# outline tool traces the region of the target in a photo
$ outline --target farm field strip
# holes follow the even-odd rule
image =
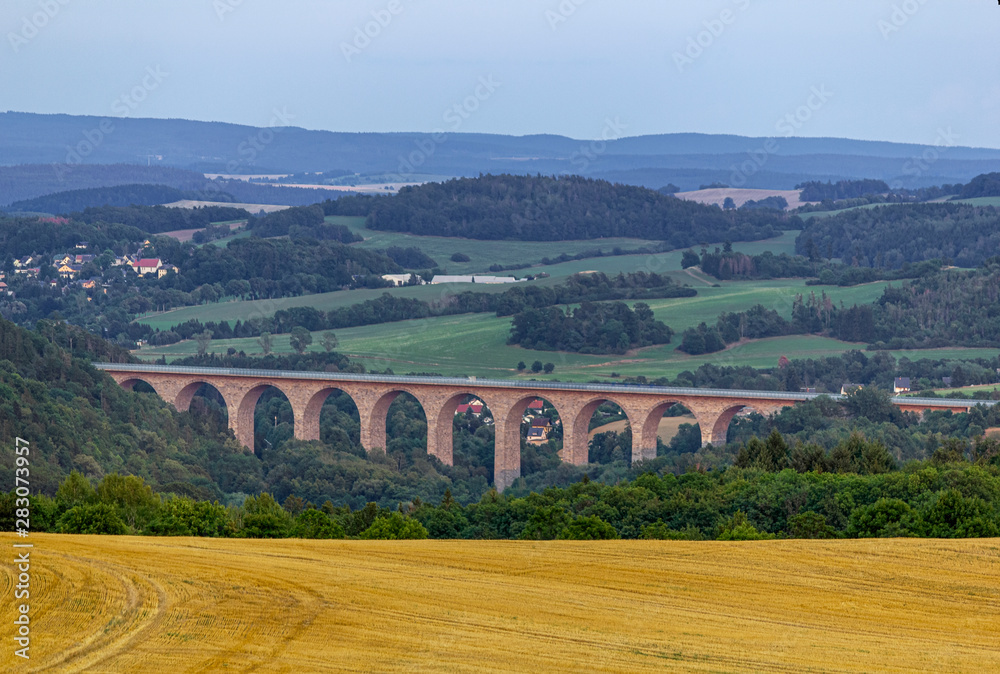
[[[550,671],[640,672],[679,669],[690,671],[854,672],[883,671],[991,671],[1000,655],[1000,540],[891,540],[720,542],[623,541],[589,542],[451,541],[262,541],[34,534],[37,549],[46,551],[33,570],[32,661],[24,671],[184,672],[205,671],[444,671],[467,672]],[[15,569],[6,559],[0,568],[6,586],[11,586]],[[6,601],[0,613],[10,625],[17,607]]]
[[[592,355],[528,350],[506,344],[512,319],[484,313],[437,317],[335,330],[340,342],[339,350],[369,367],[382,370],[388,367],[397,372],[437,372],[442,374],[508,377],[516,375],[515,365],[522,360],[529,365],[535,360],[554,363],[557,369],[553,377],[569,381],[612,375],[674,376],[687,369],[695,369],[704,363],[774,367],[779,357],[824,357],[864,346],[816,336],[787,336],[754,341],[733,346],[723,352],[692,357],[676,350],[681,338],[675,337],[671,344],[649,347],[622,355]],[[703,321],[713,325],[720,312],[742,310],[758,302],[789,316],[794,296],[814,291],[800,279],[730,283],[699,289],[699,296],[646,301],[658,317],[679,333]],[[836,303],[871,302],[881,294],[884,282],[849,288],[824,288]],[[198,346],[191,340],[168,346],[144,348],[136,354],[144,360],[165,356],[169,359],[195,354]],[[213,341],[209,349],[220,353],[231,347],[249,353],[260,353],[255,337]],[[287,337],[276,337],[274,351],[290,352]],[[320,350],[321,331],[315,333],[311,350]],[[431,286],[399,289],[419,291]]]
[[[432,301],[465,291],[497,293],[507,290],[510,286],[477,284],[441,284],[443,285],[340,291],[286,298],[222,302],[181,308],[140,317],[137,321],[164,330],[192,319],[203,321],[242,320],[257,316],[271,316],[278,310],[302,306],[310,306],[325,311],[358,303],[378,297],[385,293],[400,297],[409,297]],[[573,274],[583,271],[601,271],[608,274],[642,271],[669,274],[679,283],[692,285],[700,290],[705,286],[681,271],[682,250],[653,255],[635,255],[594,258],[495,274],[521,276],[545,271],[551,277],[530,282],[544,286],[557,285]],[[528,245],[517,242],[488,242],[459,239],[443,239],[447,241],[460,241],[482,246],[483,264],[468,263],[468,268],[437,260],[452,273],[488,273],[488,267],[496,261],[498,252],[508,245]],[[770,240],[734,244],[734,249],[752,254],[770,250],[776,252],[793,252],[795,236],[799,233],[792,231]],[[599,247],[611,250],[606,239],[575,243],[591,244],[587,249]],[[374,246],[383,248],[390,245],[419,245],[393,241]],[[552,252],[547,251],[537,255],[536,262]],[[441,237],[413,237],[422,241]],[[531,242],[536,251],[542,242]],[[544,242],[545,246],[568,242]],[[648,243],[632,239],[632,243]],[[400,236],[391,232],[390,237]]]

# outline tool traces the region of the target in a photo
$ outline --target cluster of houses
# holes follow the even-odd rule
[[[537,399],[529,403],[522,421],[529,423],[527,442],[534,445],[543,444],[547,442],[552,428],[552,424],[549,418],[543,415],[544,403],[541,399]]]
[[[543,415],[544,401],[540,399],[534,399],[527,407],[523,416],[523,422],[529,424],[527,443],[535,445],[547,443],[552,428],[552,424],[548,417]],[[484,409],[483,403],[477,399],[472,398],[469,402],[458,405],[456,415],[470,414],[478,418],[482,416]],[[486,418],[483,423],[492,423],[492,419]]]
[[[41,270],[43,264],[51,264],[60,278],[68,280],[78,279],[85,265],[95,260],[97,256],[93,254],[76,252],[55,255],[49,262],[41,255],[28,255],[14,260],[14,273],[36,278]],[[130,268],[137,274],[141,276],[155,275],[157,278],[161,278],[171,271],[178,272],[177,266],[166,264],[158,258],[149,258],[141,257],[141,250],[134,255],[116,256],[111,266]],[[75,247],[77,251],[89,249],[89,242],[78,242]],[[145,241],[142,246],[148,245],[150,241]]]

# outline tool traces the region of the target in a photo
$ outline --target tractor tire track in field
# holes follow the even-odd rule
[[[106,575],[119,583],[126,593],[126,600],[120,616],[111,619],[104,627],[104,634],[111,632],[111,636],[102,639],[96,632],[79,647],[65,651],[57,661],[48,666],[33,671],[43,672],[47,671],[76,672],[93,671],[127,650],[129,646],[142,640],[146,635],[154,632],[163,620],[168,602],[166,592],[155,580],[113,563],[92,560],[61,553],[61,558],[68,564],[76,563],[105,571]]]
[[[38,535],[47,558],[38,568],[39,614],[32,616],[35,671],[171,673],[179,672],[420,671],[490,672],[513,671],[709,671],[852,672],[882,670],[987,671],[1000,659],[1000,550],[996,541],[770,541],[755,543],[614,541],[610,542],[425,541],[278,541]],[[12,588],[10,565],[0,565],[0,587]],[[11,608],[0,605],[0,620],[8,620]]]

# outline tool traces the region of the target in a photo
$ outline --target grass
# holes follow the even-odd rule
[[[886,206],[895,206],[904,204],[892,203],[875,203],[840,209],[829,211],[818,211],[798,214],[804,220],[808,220],[815,217],[824,218],[859,209],[868,209]]]
[[[1000,197],[980,197],[978,198],[960,199],[955,201],[954,203],[960,203],[978,206],[987,206],[1000,207]]]
[[[584,381],[616,374],[626,376],[673,377],[685,370],[693,370],[706,363],[773,368],[782,355],[791,358],[816,358],[836,355],[865,346],[817,336],[789,336],[745,342],[713,355],[691,356],[675,351],[680,339],[675,338],[672,344],[647,348],[624,355],[588,355],[528,350],[506,344],[511,320],[486,313],[415,320],[337,330],[341,351],[371,369],[384,370],[390,368],[397,373],[426,372],[499,378],[512,377]],[[789,315],[795,294],[811,291],[799,281],[782,280],[726,284],[718,288],[707,288],[697,297],[648,301],[655,314],[678,332],[704,321],[714,322],[720,312],[742,309],[759,302]],[[996,349],[937,349],[893,352],[897,357],[949,359],[994,357]],[[885,284],[878,283],[848,288],[826,288],[835,303],[870,302],[879,296]],[[169,360],[196,353],[197,345],[191,340],[172,345],[142,349],[136,355],[150,360],[164,356]],[[255,338],[213,341],[210,350],[221,353],[230,347],[250,353],[261,352]],[[555,363],[556,369],[552,375],[517,373],[515,367],[519,360],[529,365],[536,360]],[[275,352],[291,352],[286,335],[275,339]],[[315,333],[311,350],[319,350],[321,333]]]
[[[32,534],[34,544],[46,554],[32,569],[31,633],[33,670],[169,673],[201,671],[352,671],[545,672],[780,671],[785,672],[994,671],[1000,635],[998,540],[882,540],[722,542],[619,541],[589,542],[448,541],[271,541]],[[19,602],[6,601],[0,609],[0,620],[13,625]],[[6,558],[0,567],[7,587],[15,585],[16,567]],[[13,647],[9,643],[3,659],[13,669]]]
[[[432,301],[468,290],[491,293],[505,292],[510,286],[476,284],[446,284],[442,285],[382,289],[341,291],[296,297],[250,301],[231,301],[187,307],[140,317],[138,321],[164,331],[188,320],[215,321],[227,320],[231,323],[253,317],[267,317],[282,309],[300,306],[310,306],[325,311],[358,303],[378,297],[383,293]],[[620,272],[644,271],[669,274],[678,281],[698,288],[700,292],[716,281],[707,277],[701,282],[681,270],[681,250],[662,254],[621,256],[587,259],[534,268],[530,272],[546,271],[551,277],[530,282],[545,286],[557,285],[576,272],[591,270],[614,274]],[[766,241],[733,244],[735,249],[752,255],[770,249],[776,253],[793,251],[797,230]],[[496,250],[505,247],[508,242],[472,242]],[[805,288],[803,281],[790,281],[800,287]],[[522,270],[518,275],[524,276],[529,270]],[[416,237],[422,239],[436,237]]]
[[[803,220],[808,220],[814,217],[818,217],[822,218],[831,216],[858,209],[867,209],[885,206],[890,206],[907,205],[896,203],[881,203],[877,204],[868,204],[849,208],[830,211],[819,211],[799,214]],[[1000,207],[1000,197],[981,197],[977,198],[949,200],[941,203],[953,203],[966,204],[978,206],[989,206]]]
[[[955,388],[942,388],[934,389],[936,393],[942,395],[965,394],[971,394],[984,391],[993,392],[1000,390],[1000,384],[995,383],[993,384],[986,384]]]
[[[461,274],[487,272],[491,265],[498,264],[505,266],[525,264],[540,264],[543,257],[555,258],[564,253],[570,255],[600,249],[609,254],[615,247],[630,249],[657,245],[656,241],[631,238],[611,238],[591,240],[576,240],[549,242],[495,241],[483,241],[460,238],[429,236],[419,236],[405,233],[371,230],[364,227],[365,217],[330,216],[325,219],[330,223],[344,225],[365,239],[354,246],[370,249],[383,249],[393,246],[419,248],[450,274]],[[467,262],[453,262],[450,258],[455,253],[463,253],[471,259]],[[511,272],[501,272],[506,275],[525,274],[524,269]]]

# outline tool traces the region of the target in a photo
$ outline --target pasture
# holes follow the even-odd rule
[[[749,542],[607,541],[274,541],[32,534],[31,599],[31,660],[16,663],[11,640],[0,658],[6,671],[115,672],[163,673],[221,671],[300,672],[343,671],[541,672],[766,671],[770,672],[993,671],[1000,656],[1000,541],[895,539],[822,541],[792,540]],[[17,581],[9,555],[0,567],[8,591]],[[19,602],[3,602],[0,619],[12,626]]]
[[[792,358],[822,358],[865,346],[817,336],[786,336],[743,342],[718,353],[692,356],[676,351],[680,339],[676,336],[671,344],[631,351],[622,355],[595,355],[529,350],[506,344],[511,320],[490,314],[464,314],[335,330],[340,342],[338,350],[371,369],[384,370],[390,368],[397,373],[433,372],[446,375],[583,381],[614,376],[675,377],[684,370],[694,370],[704,364],[774,367],[782,355]],[[707,289],[698,297],[648,301],[655,315],[679,332],[703,321],[713,322],[721,311],[740,310],[760,301],[788,315],[795,292],[803,290],[792,282],[761,282],[756,292],[746,283]],[[947,348],[891,352],[897,357],[948,359],[994,357],[997,350]],[[197,353],[197,345],[191,340],[164,347],[146,347],[134,354],[148,361],[164,355],[169,360]],[[869,302],[879,296],[883,283],[849,288],[829,288],[835,302]],[[261,353],[256,337],[213,341],[208,350],[221,353],[230,347],[250,353]],[[552,375],[516,372],[516,364],[523,360],[529,367],[534,360],[552,363],[557,367]],[[291,351],[287,336],[275,336],[273,350],[278,353]],[[316,332],[310,350],[320,350],[321,332]]]
[[[465,291],[497,293],[506,291],[511,286],[476,284],[440,284],[442,285],[376,289],[361,289],[273,299],[237,301],[233,300],[181,308],[139,317],[138,321],[163,330],[193,319],[202,321],[243,320],[254,317],[269,317],[279,310],[306,305],[324,311],[359,303],[388,293],[395,296],[434,301]],[[609,274],[640,271],[668,274],[680,283],[693,286],[701,292],[716,283],[715,279],[694,272],[688,273],[681,270],[681,250],[661,254],[617,256],[579,260],[511,272],[499,272],[498,275],[522,276],[546,272],[550,277],[529,282],[548,287],[562,282],[569,276],[582,271],[599,271]],[[749,254],[757,254],[766,250],[793,253],[797,231],[789,231],[776,238],[763,241],[734,244],[734,249]],[[509,242],[471,242],[483,246],[481,254],[486,256],[488,247],[494,248],[493,255]],[[763,282],[784,285],[791,284],[808,292],[803,280]],[[448,272],[484,272],[488,266],[470,269],[448,266]],[[391,238],[378,247],[404,244]],[[415,237],[422,240],[435,237]]]

